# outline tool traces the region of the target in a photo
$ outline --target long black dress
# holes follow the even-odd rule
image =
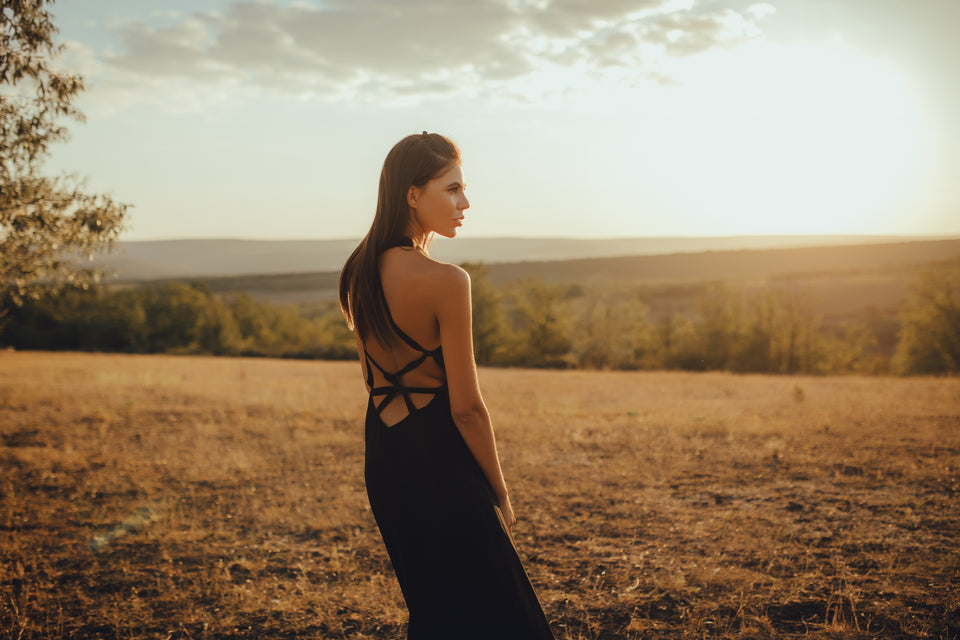
[[[535,593],[525,573],[491,487],[460,434],[452,418],[447,387],[407,387],[402,378],[431,358],[443,369],[442,349],[425,350],[389,319],[398,336],[421,355],[396,372],[385,371],[364,349],[368,384],[371,390],[365,421],[365,479],[368,498],[409,610],[408,640],[550,640],[554,639]],[[379,413],[397,396],[402,397],[409,415],[390,427],[385,425]],[[417,408],[410,394],[428,394],[433,396],[427,405]]]

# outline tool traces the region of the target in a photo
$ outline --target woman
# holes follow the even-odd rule
[[[509,532],[516,520],[501,469],[490,419],[479,389],[472,345],[470,279],[460,267],[431,260],[426,250],[433,233],[454,238],[468,207],[458,148],[444,136],[426,133],[404,137],[388,154],[381,173],[376,213],[370,231],[345,264],[340,281],[340,304],[355,335],[369,395],[365,426],[365,479],[369,501],[409,610],[408,639],[540,640],[553,638],[534,591],[525,574]]]

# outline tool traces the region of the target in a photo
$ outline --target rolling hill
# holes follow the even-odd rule
[[[271,241],[221,239],[171,240],[118,242],[116,252],[98,260],[99,264],[122,280],[302,273],[338,270],[357,243],[356,239]],[[906,238],[883,236],[740,236],[732,237],[574,239],[570,238],[459,238],[454,241],[438,238],[431,251],[438,259],[449,262],[515,263],[522,261],[559,261],[631,256],[644,256],[711,251],[755,250],[823,246],[845,246],[904,242]]]
[[[490,280],[499,287],[529,276],[577,290],[604,288],[619,291],[623,295],[636,295],[648,306],[651,319],[661,320],[675,313],[693,314],[700,296],[713,284],[722,283],[750,291],[773,287],[788,288],[805,297],[827,327],[853,323],[867,325],[878,340],[877,349],[889,357],[895,344],[899,327],[898,313],[919,270],[934,262],[960,259],[960,239],[769,249],[747,249],[544,261],[496,262],[487,264]],[[184,277],[180,281],[204,280],[214,292],[230,295],[244,290],[258,300],[279,304],[329,304],[336,300],[339,274],[335,269],[316,272],[209,277]]]

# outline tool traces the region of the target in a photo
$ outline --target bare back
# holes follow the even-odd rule
[[[441,270],[448,266],[433,261],[412,248],[396,247],[385,251],[380,258],[380,273],[384,296],[393,325],[399,330],[397,340],[387,347],[373,338],[364,343],[357,338],[368,389],[384,398],[377,408],[382,422],[389,427],[397,424],[414,411],[429,404],[446,382],[440,343],[440,330],[436,306],[436,283]]]

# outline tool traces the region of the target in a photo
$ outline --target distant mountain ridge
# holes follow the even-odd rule
[[[98,263],[121,280],[150,280],[168,278],[242,276],[337,271],[358,243],[359,239],[296,240],[178,239],[172,240],[118,242],[115,253],[98,258]],[[455,240],[437,239],[430,253],[439,260],[457,263],[468,262],[505,263],[577,260],[600,258],[757,249],[793,248],[894,243],[944,238],[889,236],[851,236],[806,235],[802,236],[756,236],[575,239],[571,238],[459,238]]]
[[[549,282],[568,284],[575,283],[583,284],[613,282],[618,280],[654,282],[737,281],[764,281],[772,278],[787,279],[795,277],[848,277],[854,274],[905,274],[934,262],[955,259],[960,255],[960,238],[920,241],[757,249],[746,249],[580,259],[490,264],[489,275],[498,286],[525,277],[537,277]]]

